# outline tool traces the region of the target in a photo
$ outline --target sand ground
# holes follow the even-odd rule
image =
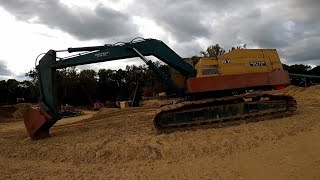
[[[88,112],[83,116],[76,117],[72,119],[63,119],[51,129],[52,137],[37,141],[31,141],[27,135],[22,121],[0,122],[0,179],[152,179],[320,179],[320,85],[309,88],[300,88],[291,86],[281,92],[292,95],[297,99],[298,109],[294,116],[280,119],[246,124],[230,127],[215,129],[201,129],[194,131],[177,132],[169,134],[157,134],[152,123],[153,115],[156,109],[151,107],[121,109],[104,109],[96,113]]]

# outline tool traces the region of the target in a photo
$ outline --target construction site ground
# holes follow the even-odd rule
[[[176,132],[168,134],[157,134],[152,122],[157,103],[155,99],[148,105],[147,101],[142,108],[112,109],[104,108],[97,112],[85,111],[85,115],[61,120],[51,129],[51,137],[37,141],[33,141],[28,137],[22,121],[14,118],[7,119],[0,122],[0,179],[128,179],[320,179],[320,86],[305,88],[290,86],[281,93],[293,95],[298,103],[298,111],[291,117],[240,125],[236,126],[214,129],[201,129],[193,131]]]

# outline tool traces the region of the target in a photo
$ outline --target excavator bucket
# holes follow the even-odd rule
[[[24,123],[26,128],[29,135],[32,140],[36,140],[44,138],[49,137],[49,128],[52,126],[47,126],[48,123],[46,122],[50,122],[52,120],[51,116],[46,113],[46,112],[39,108],[35,109],[31,107],[26,107],[23,118],[24,118]]]

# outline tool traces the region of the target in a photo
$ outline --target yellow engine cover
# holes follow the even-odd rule
[[[276,70],[283,70],[282,64],[281,64],[279,56],[275,49],[236,49],[225,54],[217,58],[213,57],[207,57],[201,58],[195,66],[197,73],[197,77],[204,77],[222,75],[248,74],[249,73],[270,72]]]

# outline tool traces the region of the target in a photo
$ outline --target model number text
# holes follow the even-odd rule
[[[250,66],[266,66],[266,62],[264,61],[258,61],[254,62],[250,62]]]
[[[109,54],[109,52],[102,52],[98,53],[94,54],[94,55],[96,58],[108,56]]]

